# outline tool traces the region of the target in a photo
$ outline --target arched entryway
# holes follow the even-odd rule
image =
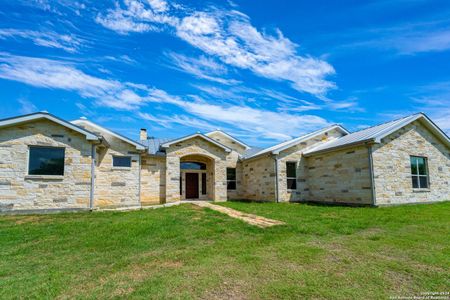
[[[188,155],[180,158],[180,199],[192,199],[209,200],[214,199],[214,160],[204,155]]]

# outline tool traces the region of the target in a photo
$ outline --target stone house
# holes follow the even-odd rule
[[[145,129],[141,130],[139,142],[116,133],[84,118],[70,122],[45,112],[31,114],[0,120],[0,211],[73,210],[104,208],[136,207],[194,199],[225,201],[229,199],[245,199],[259,201],[290,202],[319,202],[377,206],[382,205],[450,200],[450,138],[425,115],[420,113],[352,133],[339,125],[333,125],[265,149],[252,147],[222,131],[218,130],[204,134],[198,133],[172,140],[149,138]]]

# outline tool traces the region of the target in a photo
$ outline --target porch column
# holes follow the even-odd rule
[[[180,158],[177,156],[168,155],[166,158],[166,203],[175,202],[181,200],[180,191]]]
[[[214,165],[214,198],[213,200],[218,202],[222,202],[227,200],[227,191],[226,170],[226,165],[224,160],[216,159]]]

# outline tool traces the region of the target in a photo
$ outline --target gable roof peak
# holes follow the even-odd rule
[[[46,111],[37,112],[18,116],[17,116],[0,120],[0,128],[29,122],[42,119],[46,119],[48,120],[75,131],[85,136],[87,140],[95,141],[99,141],[100,137],[94,133],[81,127],[74,124],[58,117]]]
[[[70,121],[72,122],[70,123],[78,125],[82,124],[85,124],[90,126],[100,131],[101,132],[102,131],[118,139],[123,141],[136,147],[136,150],[146,150],[146,146],[131,139],[114,131],[110,130],[95,123],[91,121],[86,118],[81,117],[77,120]]]
[[[228,147],[211,138],[204,134],[197,132],[197,133],[189,135],[179,138],[168,141],[162,144],[161,145],[162,148],[166,148],[170,147],[170,145],[187,140],[193,138],[198,137],[202,138],[211,143],[223,149],[227,152],[231,152],[232,150]]]
[[[219,133],[225,136],[238,144],[242,146],[247,150],[251,148],[250,146],[236,138],[224,131],[220,129],[216,129],[216,130],[211,131],[207,133],[204,134],[209,137],[209,135],[213,134],[214,133]]]

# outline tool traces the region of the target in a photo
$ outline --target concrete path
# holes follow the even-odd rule
[[[270,219],[252,214],[241,212],[234,209],[213,204],[209,202],[203,201],[187,201],[183,203],[190,203],[201,207],[205,207],[222,213],[227,215],[233,218],[239,219],[251,225],[257,226],[261,228],[271,227],[272,226],[285,224],[286,223],[276,220]]]

